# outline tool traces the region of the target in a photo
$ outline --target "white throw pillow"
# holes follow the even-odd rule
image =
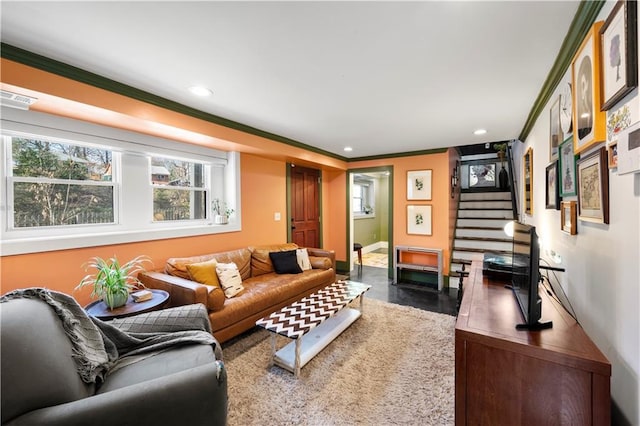
[[[218,263],[216,266],[216,270],[220,284],[227,298],[232,298],[245,288],[242,285],[242,280],[237,265],[234,263]]]
[[[303,271],[312,269],[308,253],[306,248],[302,249],[297,249],[296,252],[297,262]]]

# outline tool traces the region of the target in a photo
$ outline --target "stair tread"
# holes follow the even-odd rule
[[[482,217],[459,217],[456,219],[461,220],[514,220],[512,219],[500,218]]]
[[[511,254],[513,250],[505,250],[489,249],[490,250],[485,249],[466,248],[458,248],[454,247],[453,251],[464,252],[469,252],[482,253],[486,252],[497,253]]]
[[[503,211],[511,211],[514,209],[510,208],[498,208],[496,207],[492,208],[486,207],[488,208],[466,208],[460,207],[459,210],[462,211],[498,211],[496,210]]]
[[[472,237],[456,236],[455,240],[467,240],[474,241],[495,242],[501,242],[510,243],[514,240],[506,238],[481,237]]]
[[[498,203],[498,202],[503,203],[511,203],[511,199],[471,199],[469,200],[460,200],[460,204],[469,203],[483,203],[487,202]]]
[[[502,230],[505,228],[501,226],[457,226],[456,229],[461,230],[492,230],[490,231],[497,230]]]

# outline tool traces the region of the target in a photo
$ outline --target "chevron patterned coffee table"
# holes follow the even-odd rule
[[[339,281],[333,284],[257,321],[255,325],[262,327],[271,332],[272,363],[294,373],[295,378],[299,377],[300,369],[362,315],[364,294],[372,286],[361,283],[350,281]],[[281,335],[294,340],[277,351],[276,346],[277,335]],[[349,308],[349,304],[359,298],[360,300],[359,309]]]

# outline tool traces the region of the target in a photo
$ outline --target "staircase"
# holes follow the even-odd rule
[[[511,253],[512,247],[512,239],[505,234],[503,229],[506,223],[513,220],[513,211],[510,191],[498,192],[492,189],[491,192],[480,192],[476,190],[472,192],[461,191],[456,224],[455,237],[450,267],[450,273],[449,286],[453,288],[459,288],[459,275],[457,271],[461,271],[463,264],[468,271],[472,258],[487,251]]]

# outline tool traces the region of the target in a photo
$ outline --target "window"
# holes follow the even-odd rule
[[[115,185],[112,179],[113,153],[108,150],[38,138],[6,136],[4,141],[11,146],[10,160],[12,167],[9,173],[7,186],[13,201],[13,210],[9,212],[10,218],[9,228],[28,228],[103,223],[115,223]]]
[[[358,216],[373,215],[375,203],[374,192],[374,181],[366,179],[360,176],[354,176],[354,183],[352,189],[352,206],[354,215]]]
[[[241,230],[239,154],[149,136],[35,112],[12,110],[3,111],[0,159],[0,175],[4,181],[0,191],[0,233],[3,255],[7,255],[219,233]],[[213,224],[211,203],[213,199],[221,200],[236,212],[229,223]]]
[[[207,189],[206,184],[208,172],[205,164],[160,157],[152,157],[150,170],[153,190],[153,221],[162,221],[202,219],[207,219]]]

